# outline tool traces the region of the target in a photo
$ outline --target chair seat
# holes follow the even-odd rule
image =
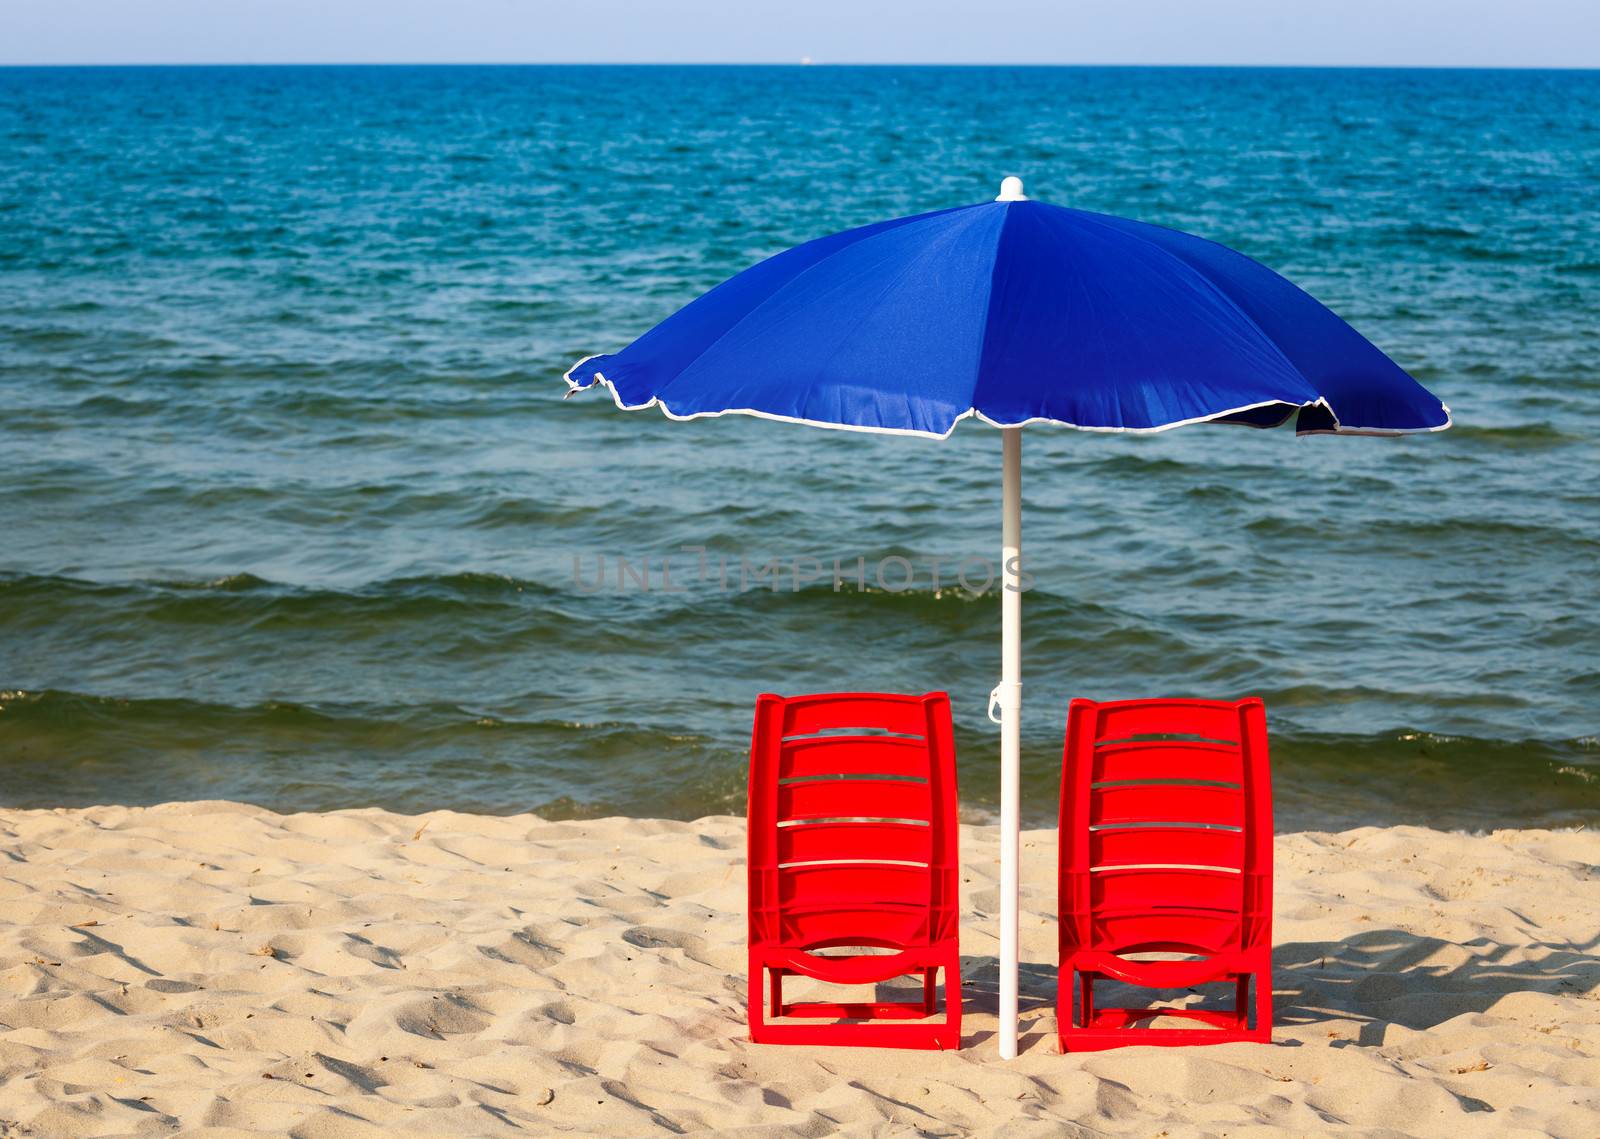
[[[932,946],[910,947],[898,953],[824,957],[800,947],[770,946],[761,949],[759,955],[769,968],[778,968],[832,984],[845,985],[875,984],[936,966],[942,961]]]
[[[1238,952],[1217,954],[1202,960],[1170,961],[1132,961],[1109,952],[1084,950],[1071,955],[1068,964],[1077,971],[1107,977],[1146,988],[1185,988],[1209,982],[1232,979],[1256,967]]]

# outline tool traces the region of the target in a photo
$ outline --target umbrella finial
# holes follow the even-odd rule
[[[1006,176],[1002,182],[999,196],[994,201],[1001,202],[1023,201],[1028,200],[1025,194],[1022,180],[1015,176]]]

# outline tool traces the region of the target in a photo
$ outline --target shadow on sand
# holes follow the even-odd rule
[[[1394,929],[1373,929],[1333,942],[1292,942],[1276,946],[1273,954],[1274,1024],[1280,1028],[1332,1021],[1355,1021],[1361,1025],[1357,1041],[1336,1041],[1333,1046],[1379,1046],[1389,1025],[1425,1030],[1462,1014],[1487,1012],[1507,994],[1519,992],[1572,996],[1600,991],[1600,933],[1583,944],[1564,941],[1503,942],[1483,937],[1460,943]],[[1019,976],[1020,1050],[1054,1046],[1057,977],[1054,964],[1022,963]],[[998,962],[994,956],[963,957],[964,1015],[995,1015],[998,1002]],[[982,1045],[995,1035],[991,1028],[965,1034],[963,1047]],[[1107,991],[1109,1005],[1134,991],[1120,987]]]

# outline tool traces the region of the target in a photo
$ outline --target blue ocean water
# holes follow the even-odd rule
[[[0,69],[0,803],[43,806],[229,796],[287,809],[349,806],[690,816],[740,808],[749,716],[757,692],[848,688],[953,692],[965,805],[978,816],[994,803],[997,736],[983,714],[998,668],[998,600],[950,581],[959,560],[997,556],[999,435],[969,422],[947,443],[850,435],[735,418],[677,424],[591,396],[563,402],[560,373],[579,356],[615,348],[722,278],[789,244],[878,218],[989,199],[1003,173],[1023,175],[1033,197],[1183,228],[1229,244],[1283,271],[1352,322],[1452,406],[1458,427],[1442,435],[1379,441],[1199,427],[1138,439],[1030,427],[1025,440],[1025,544],[1037,587],[1025,598],[1025,809],[1051,814],[1069,697],[1263,695],[1272,725],[1280,827],[1397,822],[1479,826],[1600,820],[1600,73],[1550,72],[920,68],[298,68]],[[741,562],[790,566],[786,580],[739,578]],[[828,571],[794,591],[796,557]],[[680,593],[659,588],[667,555]]]

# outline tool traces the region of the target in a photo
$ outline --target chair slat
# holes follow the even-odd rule
[[[1097,912],[1117,910],[1158,912],[1164,909],[1202,909],[1238,913],[1241,899],[1241,885],[1239,875],[1207,870],[1162,868],[1158,869],[1119,869],[1094,872],[1091,879],[1091,903]]]
[[[1206,785],[1151,784],[1147,785],[1125,785],[1096,788],[1090,792],[1090,826],[1136,823],[1188,823],[1200,825],[1242,827],[1245,817],[1244,795],[1240,789]]]
[[[929,890],[927,868],[871,863],[820,864],[811,864],[794,867],[781,873],[779,879],[779,903],[786,908],[832,906],[843,910],[873,905],[926,906]]]
[[[781,871],[787,864],[840,860],[894,861],[928,864],[932,855],[931,827],[925,825],[844,823],[828,822],[781,827],[778,832],[778,859]]]
[[[1239,721],[1236,707],[1231,704],[1207,701],[1176,700],[1148,700],[1102,703],[1097,706],[1095,737],[1098,742],[1122,740],[1141,735],[1162,734],[1179,734],[1199,736],[1207,739],[1237,743],[1239,738]]]
[[[787,821],[820,818],[930,820],[932,796],[928,784],[897,780],[846,779],[801,782],[780,785],[777,792],[777,821],[781,824]]]
[[[813,911],[789,909],[782,913],[779,932],[783,940],[793,944],[816,945],[829,943],[894,948],[929,940],[929,915],[925,908],[919,907],[889,909],[880,907],[849,908],[831,907],[824,910]],[[837,940],[841,927],[852,930],[847,939],[841,942]]]
[[[861,728],[923,736],[926,732],[925,706],[921,697],[877,694],[820,694],[785,698],[782,735],[786,738],[819,732]]]
[[[891,736],[825,736],[784,742],[780,751],[779,775],[782,779],[847,774],[882,774],[925,780],[929,778],[929,757],[926,741],[917,737]]]
[[[1243,756],[1238,746],[1187,741],[1149,741],[1107,745],[1095,748],[1092,777],[1095,783],[1134,780],[1203,780],[1240,785],[1243,779]]]
[[[1196,828],[1128,827],[1102,829],[1091,833],[1089,863],[1091,868],[1122,864],[1177,864],[1242,869],[1244,858],[1244,835],[1242,831]]]

